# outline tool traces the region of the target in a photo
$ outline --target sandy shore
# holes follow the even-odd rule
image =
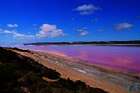
[[[139,77],[136,77],[129,74],[125,74],[120,72],[111,71],[107,69],[98,67],[98,66],[93,65],[85,63],[87,62],[82,62],[82,60],[76,59],[71,58],[64,55],[63,55],[56,53],[46,53],[37,51],[25,52],[17,50],[12,50],[22,55],[30,57],[47,67],[53,69],[54,69],[60,73],[63,78],[69,78],[73,80],[79,80],[83,81],[92,87],[95,87],[100,88],[110,93],[140,93],[139,89],[140,85],[140,81]],[[138,90],[138,92],[134,91],[137,90]]]

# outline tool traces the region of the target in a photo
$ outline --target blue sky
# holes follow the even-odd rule
[[[33,42],[56,41],[98,41],[103,40],[101,41],[118,40],[140,40],[140,0],[0,0],[0,44],[4,44],[25,43]]]

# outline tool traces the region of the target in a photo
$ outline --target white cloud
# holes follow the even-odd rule
[[[30,34],[30,35],[28,34],[24,34],[19,32],[15,30],[3,29],[0,28],[0,34],[8,34],[17,39],[25,39],[23,40],[30,39],[35,39],[40,38],[53,37],[51,38],[56,37],[64,36],[65,35],[62,29],[58,29],[56,25],[44,24],[43,23],[40,27],[40,30],[36,33],[38,34]],[[11,27],[13,27],[12,25]]]
[[[115,29],[118,31],[127,30],[131,29],[133,26],[134,25],[126,22],[122,22],[124,23],[120,23],[115,25]]]
[[[65,35],[62,29],[57,28],[57,26],[55,25],[47,24],[43,24],[40,28],[40,30],[38,34],[35,35],[40,38],[49,37],[57,37],[64,36]]]
[[[77,11],[82,15],[88,15],[94,13],[96,11],[100,10],[100,8],[92,4],[86,4],[79,6],[74,10]]]
[[[8,34],[12,34],[13,32],[8,30],[4,30],[3,33]]]
[[[22,39],[33,38],[34,36],[35,35],[30,35],[22,34],[18,32],[9,30],[2,30],[4,31],[0,31],[2,32],[0,33],[9,34],[18,39]]]
[[[89,32],[88,32],[87,28],[83,27],[85,28],[82,28],[77,30],[80,36],[84,36],[88,35]]]
[[[84,31],[79,33],[81,34],[79,35],[84,36],[88,34],[88,31]]]
[[[18,24],[7,24],[7,26],[11,28],[15,28],[18,27]]]
[[[22,34],[13,30],[1,29],[0,27],[0,33],[7,34],[8,34],[16,38],[21,38],[19,39],[23,38],[21,39],[30,38],[34,36],[32,35],[30,35]]]

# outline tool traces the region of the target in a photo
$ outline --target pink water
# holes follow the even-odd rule
[[[110,67],[114,69],[123,70],[133,72],[140,72],[140,47],[135,47],[117,46],[102,46],[84,45],[60,45],[62,46],[52,45],[47,46],[43,45],[45,46],[26,46],[26,48],[32,49],[34,50],[47,51],[45,52],[49,51],[61,53],[71,57],[78,58],[85,60],[93,64],[98,64],[103,66]]]

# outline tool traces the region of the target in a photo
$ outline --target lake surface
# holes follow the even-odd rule
[[[72,57],[77,58],[88,61],[89,63],[96,64],[108,67],[119,70],[133,72],[139,72],[140,74],[140,47],[136,47],[118,46],[102,46],[84,45],[45,45],[37,46],[31,45],[33,46],[24,46],[24,48],[35,50],[37,50],[47,52],[47,51],[51,52],[55,52],[59,53]]]

